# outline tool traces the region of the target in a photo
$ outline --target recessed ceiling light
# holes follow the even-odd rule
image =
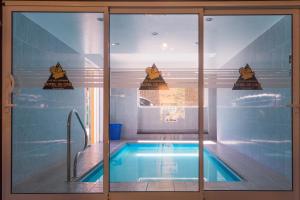
[[[193,43],[196,45],[198,45],[198,42]]]
[[[213,18],[211,17],[207,17],[206,20],[207,21],[209,22],[213,20]]]
[[[155,36],[159,34],[158,32],[152,32],[152,35]]]
[[[119,46],[121,44],[117,42],[110,44],[113,46]]]
[[[102,22],[104,19],[100,17],[98,18],[97,19],[97,20]]]
[[[163,43],[162,46],[163,47],[165,48],[169,46],[168,45],[167,43]]]

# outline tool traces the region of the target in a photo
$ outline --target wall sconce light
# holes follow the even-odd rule
[[[147,73],[146,77],[142,83],[141,84],[139,90],[167,90],[169,89],[167,84],[163,78],[162,79],[161,73],[158,69],[154,63],[152,66],[153,67],[147,67],[146,69],[146,73]]]
[[[234,85],[232,89],[233,90],[262,90],[261,84],[258,81],[255,76],[255,73],[247,63],[245,67],[241,67],[239,70],[240,75],[238,79]]]

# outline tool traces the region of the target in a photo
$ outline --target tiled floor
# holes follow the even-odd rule
[[[205,148],[214,153],[220,159],[236,172],[244,179],[242,182],[226,183],[221,183],[211,182],[205,183],[205,189],[210,190],[271,190],[290,190],[291,186],[290,182],[284,177],[275,172],[249,157],[234,150],[227,146],[223,144],[209,144],[205,145]]]
[[[197,181],[193,182],[184,182],[164,181],[160,181],[158,182],[147,182],[127,183],[111,183],[110,186],[110,190],[113,191],[198,191],[198,183]]]
[[[277,190],[284,190],[289,189],[289,182],[283,177],[279,175],[252,159],[244,155],[237,152],[223,144],[206,144],[205,147],[216,155],[222,160],[231,168],[235,170],[240,176],[245,179],[241,182],[205,182],[205,190],[266,190],[270,189]],[[103,183],[88,183],[76,182],[66,183],[66,167],[64,163],[43,174],[35,177],[20,185],[15,188],[14,192],[21,193],[75,193],[98,192],[103,192]],[[189,182],[161,181],[159,182],[148,182],[126,183],[110,183],[110,191],[198,191],[198,181]],[[82,176],[99,163],[103,158],[102,151],[103,147],[101,143],[89,147],[82,155],[78,167],[78,172],[79,176]],[[112,142],[110,149],[111,153],[118,149],[128,141],[121,141],[117,142]]]
[[[74,193],[97,192],[103,192],[103,187],[102,183],[98,183],[74,182],[68,183],[66,180],[66,163],[61,163],[60,165],[56,166],[41,174],[39,174],[26,181],[21,184],[17,185],[13,188],[13,193]],[[85,152],[81,154],[78,165],[78,177],[82,176],[93,168],[97,166],[103,159],[103,143],[97,143],[90,146]],[[120,141],[116,142],[111,142],[110,149],[111,153],[115,151],[126,142]]]

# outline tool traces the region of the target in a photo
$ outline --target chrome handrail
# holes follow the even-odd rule
[[[72,179],[71,174],[71,128],[72,118],[73,114],[75,114],[84,132],[85,139],[84,143],[84,147],[82,151],[77,152],[74,159],[73,168],[73,178],[76,178],[77,176],[77,166],[78,158],[83,151],[88,147],[88,137],[87,132],[81,119],[78,113],[75,109],[72,109],[69,113],[67,123],[67,181],[70,182],[71,182]]]

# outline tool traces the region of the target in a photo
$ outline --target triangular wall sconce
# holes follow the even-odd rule
[[[49,68],[51,69],[49,70],[51,74],[49,78],[45,84],[44,85],[43,89],[74,89],[71,82],[70,82],[68,78],[65,69],[64,71],[62,67],[59,62],[57,64]]]
[[[154,63],[152,66],[153,67],[148,67],[146,68],[146,72],[147,74],[145,79],[144,80],[141,84],[139,90],[167,90],[169,89],[167,84],[164,80],[161,75],[161,73],[158,69]]]
[[[262,90],[261,84],[258,81],[255,76],[255,73],[247,63],[245,67],[241,67],[239,70],[240,75],[238,79],[234,85],[232,89],[233,90]]]

